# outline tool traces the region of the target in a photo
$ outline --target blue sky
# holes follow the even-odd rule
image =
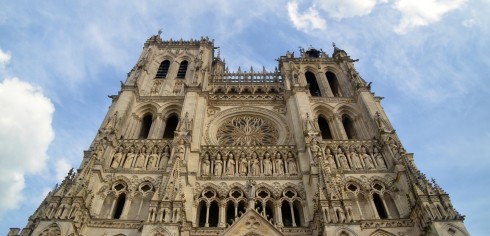
[[[472,235],[486,235],[490,230],[490,225],[486,222],[490,217],[489,188],[487,182],[490,178],[490,105],[487,100],[490,93],[490,42],[490,2],[482,0],[325,0],[303,1],[299,0],[239,1],[48,1],[0,0],[0,134],[0,232],[6,233],[9,227],[24,227],[28,219],[51,188],[63,179],[69,168],[78,167],[84,151],[88,148],[110,104],[107,95],[116,94],[120,83],[136,62],[145,40],[162,28],[163,38],[186,39],[210,36],[221,49],[221,55],[233,71],[239,66],[274,69],[277,65],[275,59],[289,51],[298,52],[298,46],[322,48],[331,55],[333,41],[357,60],[356,67],[365,81],[372,81],[372,91],[385,98],[382,103],[407,151],[415,153],[415,159],[419,168],[430,177],[434,177],[450,195],[456,209],[466,216],[466,226]]]

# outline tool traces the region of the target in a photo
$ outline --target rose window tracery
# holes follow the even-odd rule
[[[217,131],[217,137],[220,145],[237,146],[252,146],[277,145],[278,131],[273,123],[267,120],[258,117],[250,116],[241,116],[239,117],[234,117],[225,121]]]

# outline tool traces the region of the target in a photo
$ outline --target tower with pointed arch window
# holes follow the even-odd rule
[[[455,210],[448,196],[434,180],[430,181],[416,168],[412,153],[406,152],[380,103],[381,98],[370,91],[370,87],[358,74],[349,55],[334,45],[332,56],[315,48],[301,49],[299,55],[289,52],[279,58],[277,68],[271,71],[253,68],[230,71],[215,49],[214,42],[206,38],[185,41],[165,40],[155,34],[145,42],[142,54],[112,103],[91,145],[84,153],[79,169],[70,171],[65,179],[49,193],[22,230],[12,229],[8,236],[23,235],[105,235],[110,236],[155,235],[320,235],[349,236],[374,235],[469,235],[463,223],[464,217]]]

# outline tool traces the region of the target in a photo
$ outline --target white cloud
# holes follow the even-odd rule
[[[394,4],[394,8],[400,11],[402,15],[400,23],[395,27],[395,32],[400,34],[404,34],[411,29],[422,26],[425,26],[429,24],[434,23],[439,21],[443,15],[450,11],[454,10],[462,6],[465,0],[399,0]]]
[[[0,68],[5,67],[10,61],[11,57],[10,53],[4,52],[1,48],[0,50]]]
[[[288,12],[289,17],[293,24],[296,29],[307,32],[314,30],[326,30],[326,22],[319,14],[314,5],[302,14],[298,10],[298,3],[293,1],[294,2],[289,2],[287,6]]]
[[[469,28],[473,27],[476,23],[477,22],[473,19],[467,19],[463,21],[462,24],[465,27]]]
[[[386,0],[378,0],[380,1],[374,0],[315,0],[315,4],[322,10],[328,13],[331,18],[339,19],[357,16],[362,16],[370,14],[373,9],[378,3],[383,3],[388,1]]]
[[[58,181],[62,181],[64,179],[71,167],[71,164],[65,159],[60,159],[58,160],[57,160],[55,165],[56,169],[56,177]]]
[[[47,149],[54,137],[54,133],[51,124],[54,107],[50,100],[44,96],[41,90],[26,82],[21,81],[15,77],[11,79],[6,79],[0,83],[0,126],[0,174],[0,200],[0,212],[15,208],[23,198],[21,190],[24,188],[24,175],[38,172],[43,169],[47,160]]]

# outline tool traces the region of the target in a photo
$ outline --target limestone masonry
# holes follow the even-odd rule
[[[112,97],[113,102],[78,170],[72,170],[61,184],[53,189],[29,219],[25,229],[11,229],[8,235],[76,236],[81,235],[127,236],[200,235],[273,235],[374,236],[449,235],[469,235],[463,223],[464,217],[454,209],[448,195],[433,180],[429,181],[415,166],[412,153],[406,152],[380,103],[381,98],[370,91],[370,85],[359,76],[346,52],[335,46],[331,56],[322,50],[312,48],[300,50],[300,56],[290,52],[278,59],[278,66],[274,71],[252,68],[231,72],[215,50],[214,42],[206,37],[198,40],[162,40],[160,35],[154,35],[146,41],[141,55],[118,94]]]

